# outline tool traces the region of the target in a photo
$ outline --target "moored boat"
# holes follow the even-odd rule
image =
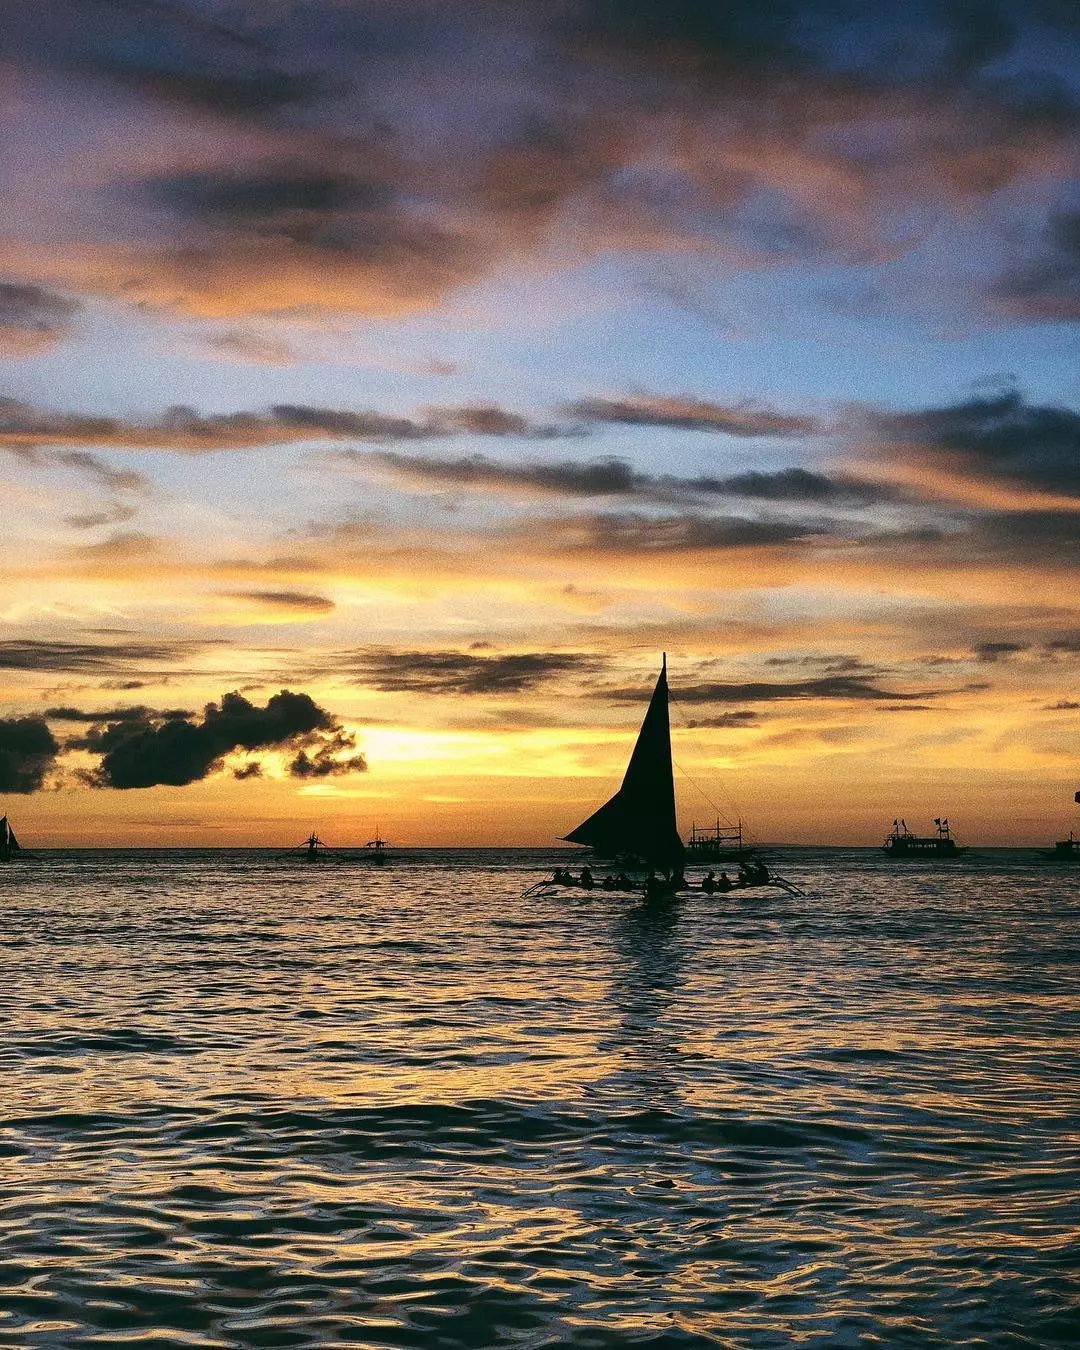
[[[367,841],[364,848],[370,851],[371,861],[378,865],[382,865],[386,862],[389,845],[380,835],[377,825],[374,839]]]
[[[944,859],[956,858],[968,850],[959,846],[952,836],[947,818],[935,818],[934,823],[937,828],[934,834],[926,836],[917,836],[908,829],[905,819],[894,819],[893,828],[882,847],[886,855],[893,858],[921,858]]]
[[[1040,857],[1055,862],[1080,863],[1080,839],[1076,839],[1071,831],[1066,839],[1056,841],[1052,851],[1046,850],[1040,850]],[[1080,790],[1075,794],[1074,801],[1080,805]]]
[[[756,851],[744,841],[741,819],[734,825],[723,825],[718,817],[715,826],[707,828],[699,828],[696,823],[692,824],[690,835],[686,843],[686,854],[688,862],[736,862],[751,857]]]

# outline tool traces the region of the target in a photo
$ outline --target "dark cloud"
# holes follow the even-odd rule
[[[675,701],[680,704],[791,701],[830,699],[848,701],[880,700],[905,703],[939,697],[943,691],[926,690],[909,693],[883,689],[867,678],[833,676],[823,678],[789,682],[775,682],[705,683],[680,687]],[[602,690],[596,697],[619,703],[637,703],[648,697],[648,691],[638,688]]]
[[[972,652],[976,660],[983,663],[995,663],[1007,660],[1013,656],[1029,650],[1028,644],[1012,641],[985,641],[975,645]]]
[[[224,757],[235,750],[294,748],[298,755],[310,751],[316,764],[344,751],[355,751],[355,743],[331,714],[317,705],[308,695],[282,690],[260,708],[236,692],[223,695],[220,704],[206,704],[201,721],[149,714],[140,719],[113,721],[87,736],[86,747],[100,754],[98,766],[83,777],[91,786],[125,789],[150,787],[159,784],[180,786],[201,780],[220,767]],[[353,752],[346,767],[338,766],[333,772],[361,771],[367,767],[362,755]]]
[[[139,641],[95,644],[27,639],[8,639],[0,641],[0,669],[37,671],[99,673],[114,676],[120,667],[149,663],[170,664],[180,662],[205,648],[207,644],[180,641],[146,642]]]
[[[53,462],[82,471],[110,490],[122,493],[146,493],[150,487],[150,480],[144,475],[131,469],[118,469],[92,452],[81,450],[69,450],[55,453]]]
[[[786,415],[751,404],[722,405],[689,397],[642,396],[622,399],[586,398],[566,405],[564,412],[583,421],[671,428],[722,433],[739,437],[796,436],[809,434],[816,429],[816,423],[808,417]]]
[[[751,548],[782,547],[831,533],[827,525],[783,520],[763,520],[697,515],[662,516],[600,514],[562,522],[549,522],[549,532],[560,531],[568,548],[615,553],[640,554],[693,551],[724,551]]]
[[[30,356],[49,350],[70,333],[72,319],[81,307],[77,302],[38,286],[0,282],[0,356]]]
[[[403,478],[438,485],[486,490],[520,490],[561,497],[627,497],[663,502],[699,501],[713,496],[778,501],[856,505],[898,500],[899,494],[887,485],[833,477],[797,468],[768,472],[753,471],[724,477],[655,475],[635,471],[623,458],[608,457],[582,462],[503,464],[481,455],[463,456],[454,459],[392,451],[375,453],[371,458]]]
[[[346,440],[387,443],[434,439],[469,434],[495,437],[575,434],[574,430],[532,424],[525,418],[490,404],[430,408],[419,418],[392,416],[369,410],[352,411],[297,404],[277,404],[266,413],[240,412],[205,417],[187,406],[173,406],[153,422],[137,422],[44,410],[15,400],[0,398],[0,447],[20,452],[34,462],[41,462],[36,446],[93,445],[200,453],[308,440]],[[83,470],[117,491],[145,491],[148,480],[134,471],[116,469],[88,451],[74,450],[52,455],[52,462]]]
[[[504,0],[455,3],[318,0],[268,6],[96,0],[90,21],[78,0],[7,6],[4,55],[13,65],[46,72],[50,97],[73,88],[69,119],[84,106],[87,76],[133,143],[131,181],[109,174],[114,219],[145,215],[130,235],[150,241],[82,270],[87,288],[209,313],[265,312],[311,305],[385,315],[438,304],[455,288],[542,255],[558,229],[561,254],[573,260],[622,247],[759,266],[795,255],[807,260],[864,259],[872,246],[889,247],[926,211],[953,212],[1047,169],[1047,160],[1067,150],[1078,119],[1070,87],[1049,72],[1074,67],[1076,27],[1052,18],[1049,0],[1039,6],[1037,43],[1018,41],[1031,26],[1031,9],[1017,2],[858,5],[852,0],[782,0],[758,7],[740,0],[584,0],[542,6]],[[207,129],[196,151],[171,156],[158,151],[163,123],[189,135],[191,123]],[[156,186],[144,179],[157,151],[164,168]],[[67,256],[55,268],[62,275],[80,270]]]
[[[686,724],[689,729],[703,728],[716,729],[752,729],[761,725],[761,715],[751,710],[735,710],[718,716],[689,720]]]
[[[137,509],[122,503],[115,503],[98,511],[77,512],[68,514],[63,517],[64,523],[75,529],[93,529],[111,525],[123,524],[132,519],[137,513]]]
[[[346,775],[353,772],[365,771],[367,766],[363,756],[355,752],[355,739],[340,729],[323,738],[314,750],[302,749],[288,762],[287,771],[291,777],[304,779]]]
[[[1073,711],[1080,710],[1080,702],[1062,699],[1052,705],[1047,705],[1044,710],[1053,711]]]
[[[882,441],[914,450],[921,461],[948,465],[976,478],[1006,480],[1021,486],[1080,497],[1080,413],[1062,406],[1030,404],[1018,391],[1010,390],[987,397],[975,398],[962,403],[905,414],[882,414],[870,417],[871,424]]]
[[[589,674],[602,666],[602,658],[582,653],[537,652],[484,656],[458,651],[404,651],[362,650],[352,653],[341,653],[337,660],[338,667],[351,673],[359,681],[383,691],[418,692],[434,694],[490,694],[501,695],[525,692],[563,674]]]
[[[1005,312],[1028,320],[1074,320],[1080,317],[1080,212],[1056,212],[1050,216],[1037,260],[1007,269],[993,290],[994,297]]]
[[[119,84],[161,101],[185,104],[219,113],[245,117],[257,117],[288,109],[303,108],[325,99],[332,91],[325,80],[316,75],[287,73],[271,69],[257,69],[248,74],[232,74],[188,72],[165,69],[159,66],[117,61],[100,61],[96,68],[98,73],[112,78]]]
[[[332,612],[336,607],[333,601],[320,595],[289,591],[244,591],[223,593],[229,598],[253,602],[271,609],[291,610],[322,614]]]
[[[143,706],[136,706],[95,711],[66,706],[46,708],[41,716],[49,720],[95,724],[146,721],[153,719],[180,719],[193,717],[194,713],[181,709],[175,709],[155,711]]]
[[[0,719],[0,793],[30,794],[41,788],[48,772],[53,766],[60,747],[43,719],[36,717]]]

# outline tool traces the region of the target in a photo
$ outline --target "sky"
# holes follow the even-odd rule
[[[664,651],[668,659],[680,827],[739,819],[759,841],[878,843],[899,815],[920,833],[945,814],[963,843],[1043,844],[1076,826],[1080,770],[1080,16],[1067,1],[730,0],[0,0],[0,804],[25,844],[292,845],[314,827],[330,844],[363,844],[377,830],[398,845],[548,845],[616,789]]]

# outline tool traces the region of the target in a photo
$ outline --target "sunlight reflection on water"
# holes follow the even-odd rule
[[[1077,1130],[1080,870],[1040,869],[1021,854],[990,853],[944,869],[888,863],[866,851],[788,851],[784,866],[810,894],[752,893],[646,908],[619,894],[520,896],[555,854],[407,854],[382,870],[345,857],[312,869],[258,853],[56,854],[5,869],[0,1007],[5,1023],[0,1161],[0,1344],[187,1346],[806,1345],[1072,1345],[1080,1296]]]

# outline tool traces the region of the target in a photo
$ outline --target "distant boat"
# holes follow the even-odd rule
[[[369,841],[365,844],[365,848],[372,851],[371,856],[373,862],[380,865],[385,863],[389,846],[388,842],[381,838],[378,828],[376,825],[375,838]]]
[[[956,858],[968,850],[960,847],[952,836],[947,818],[935,818],[936,833],[928,836],[917,836],[909,830],[904,819],[894,820],[892,832],[887,837],[883,849],[887,856],[894,858]]]
[[[0,862],[11,862],[16,854],[22,851],[6,815],[0,818]]]
[[[1073,862],[1080,863],[1080,839],[1076,839],[1071,831],[1067,839],[1056,841],[1052,851],[1040,850],[1040,857],[1057,862]]]
[[[755,850],[744,842],[741,819],[736,825],[723,825],[718,818],[713,827],[700,828],[694,823],[686,845],[687,862],[737,862],[750,856]]]
[[[1071,830],[1067,839],[1056,841],[1052,851],[1040,851],[1040,856],[1048,860],[1056,862],[1075,862],[1080,863],[1080,840],[1076,839]],[[1074,801],[1080,805],[1080,790],[1075,794]]]
[[[309,862],[321,862],[326,855],[327,847],[319,837],[316,832],[312,831],[308,838],[294,848],[286,850],[279,856],[288,857],[301,857]]]

